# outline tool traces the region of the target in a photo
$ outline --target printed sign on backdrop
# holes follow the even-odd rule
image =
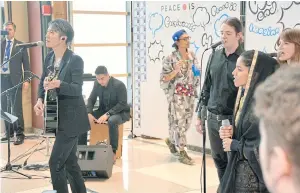
[[[146,37],[148,50],[148,62],[161,63],[164,57],[172,52],[173,48],[171,47],[173,43],[172,37],[173,33],[184,28],[191,37],[190,48],[197,55],[199,60],[203,51],[214,43],[220,40],[220,27],[222,22],[229,17],[235,17],[239,18],[240,12],[240,2],[188,2],[190,3],[182,2],[147,2],[147,33]]]
[[[229,17],[240,17],[240,2],[202,2],[146,2],[146,46],[147,68],[147,77],[146,81],[141,83],[141,99],[142,103],[141,112],[142,116],[141,123],[143,130],[143,134],[161,138],[166,137],[168,133],[167,110],[168,106],[166,98],[159,84],[159,79],[163,60],[167,56],[174,50],[172,36],[175,32],[182,29],[186,30],[191,38],[190,45],[190,50],[194,52],[200,64],[202,54],[205,49],[210,47],[214,43],[220,40],[220,27],[223,21]],[[208,51],[204,54],[203,61],[203,67],[202,71],[205,72],[208,56],[212,52]],[[204,76],[201,77],[203,81]]]
[[[247,1],[246,13],[245,42],[245,49],[257,49],[264,52],[269,53],[277,51],[277,47],[276,42],[279,36],[283,29],[292,28],[300,28],[300,17],[298,17],[300,8],[300,2],[292,1],[281,2],[279,1]],[[252,41],[254,40],[260,40],[258,41]]]

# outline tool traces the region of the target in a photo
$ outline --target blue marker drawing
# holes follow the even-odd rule
[[[220,28],[223,21],[229,17],[229,15],[225,13],[226,14],[222,14],[219,18],[215,20],[214,27],[215,35],[220,38],[221,34],[220,36]]]
[[[164,22],[164,18],[163,15],[157,12],[150,14],[149,19],[150,17],[149,22],[149,28],[152,32],[153,36],[153,38],[155,37],[155,33],[162,28]],[[155,23],[154,21],[155,19]]]
[[[195,41],[191,43],[190,44],[194,46],[195,52],[194,50],[195,54],[196,54],[200,47],[195,43]]]
[[[278,27],[274,28],[270,27],[272,26],[266,27],[261,27],[254,25],[256,24],[251,23],[249,26],[248,30],[253,33],[264,36],[275,36],[279,34],[280,33],[280,29]]]

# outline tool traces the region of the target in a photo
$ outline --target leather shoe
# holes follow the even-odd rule
[[[3,138],[2,136],[1,141],[7,141],[8,139],[8,137],[6,136],[4,137]],[[14,137],[14,134],[12,134],[11,136],[10,134],[10,139]]]
[[[24,136],[17,136],[15,141],[14,144],[15,145],[19,145],[24,143]]]

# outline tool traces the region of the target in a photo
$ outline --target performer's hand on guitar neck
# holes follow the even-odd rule
[[[48,89],[49,81],[47,76],[44,80],[43,85],[45,90],[47,91]]]
[[[37,116],[43,116],[44,112],[44,105],[42,101],[43,100],[39,98],[35,106],[34,105],[34,110]]]
[[[44,89],[47,90],[53,89],[55,88],[59,88],[60,86],[60,82],[61,84],[60,80],[55,80],[49,81],[48,78],[45,78],[44,83]]]

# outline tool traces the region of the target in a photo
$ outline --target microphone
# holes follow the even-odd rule
[[[4,35],[2,36],[7,35],[8,35],[8,31],[4,30],[1,30],[1,35]]]
[[[225,127],[230,126],[230,121],[227,119],[223,120],[222,121],[222,127]]]
[[[44,42],[42,41],[38,41],[38,42],[24,43],[20,44],[16,44],[16,47],[29,48],[37,46],[44,46]]]
[[[34,72],[28,71],[24,71],[24,73],[30,73],[31,75],[31,79],[33,77],[39,79],[37,80],[41,80],[40,77],[33,73]]]
[[[219,41],[217,42],[213,44],[212,44],[210,48],[214,49],[223,43],[222,41]]]
[[[227,119],[223,120],[222,119],[222,124],[221,129],[224,127],[230,126],[230,121]],[[224,140],[223,138],[222,142]]]

